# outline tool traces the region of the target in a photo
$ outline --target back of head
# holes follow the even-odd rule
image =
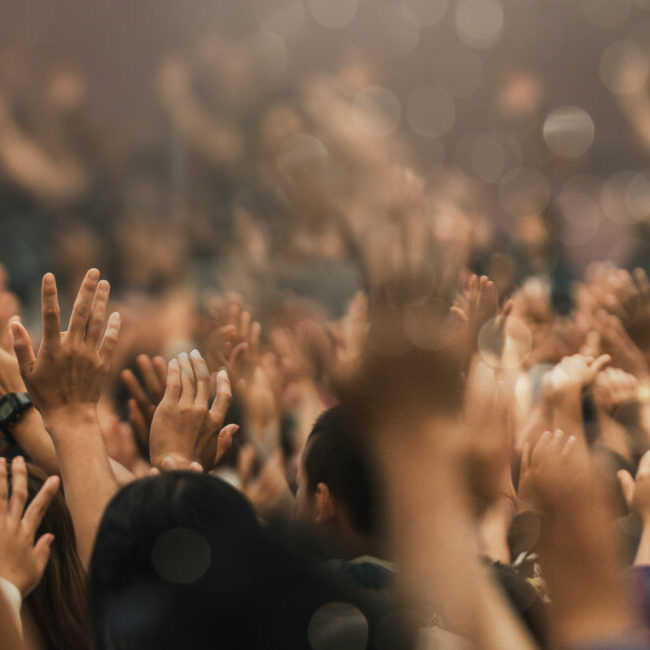
[[[275,648],[310,648],[308,633],[310,622],[323,605],[348,599],[345,592],[321,576],[307,561],[261,529],[249,504],[237,491],[219,479],[191,472],[173,472],[132,483],[124,488],[108,506],[100,526],[90,568],[90,600],[96,646],[98,650],[109,649],[165,650],[175,648],[245,648],[249,650]]]
[[[380,534],[383,530],[380,501],[381,497],[378,480],[374,468],[363,444],[363,439],[352,430],[344,409],[340,406],[335,406],[322,413],[315,423],[306,445],[303,460],[308,494],[314,494],[319,483],[324,483],[335,498],[344,505],[354,527],[358,533],[367,536]]]

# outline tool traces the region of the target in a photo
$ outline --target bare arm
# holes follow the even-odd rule
[[[27,331],[18,323],[13,323],[14,344],[23,379],[53,441],[78,542],[80,556],[86,564],[89,560],[96,531],[107,502],[118,489],[118,483],[112,470],[99,429],[96,409],[102,385],[116,345],[120,322],[119,315],[113,314],[105,327],[105,317],[110,287],[106,281],[99,281],[99,272],[92,268],[85,276],[74,305],[68,331],[61,333],[56,283],[53,275],[47,273],[42,282],[43,339],[37,357],[34,353]]]

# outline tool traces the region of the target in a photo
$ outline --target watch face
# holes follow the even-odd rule
[[[4,420],[12,414],[13,410],[13,404],[9,401],[4,401],[0,406],[0,420]]]

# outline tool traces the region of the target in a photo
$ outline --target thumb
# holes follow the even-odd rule
[[[635,482],[630,473],[626,470],[619,470],[617,473],[617,477],[620,483],[621,487],[627,506],[631,509],[634,496],[635,486]]]
[[[219,433],[217,440],[217,448],[215,456],[215,465],[217,464],[230,448],[232,444],[234,435],[236,434],[239,429],[239,425],[235,424],[230,424],[223,428]]]
[[[34,547],[34,555],[39,574],[38,580],[40,581],[50,556],[51,548],[53,542],[55,538],[53,534],[48,533],[41,536],[36,543]]]
[[[30,372],[32,367],[36,360],[30,338],[24,326],[20,322],[12,321],[11,326],[13,337],[13,345],[19,365],[21,374],[25,377]]]

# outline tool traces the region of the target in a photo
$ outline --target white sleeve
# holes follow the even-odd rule
[[[22,597],[19,589],[10,581],[4,578],[0,577],[0,591],[8,602],[20,633],[22,636],[22,625],[20,613],[22,604]]]

